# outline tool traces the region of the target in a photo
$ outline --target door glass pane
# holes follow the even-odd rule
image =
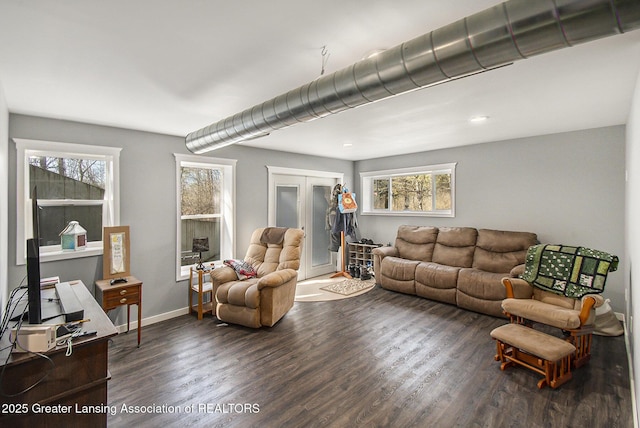
[[[314,185],[312,191],[313,203],[312,208],[313,212],[312,217],[312,266],[324,265],[330,263],[329,241],[330,237],[326,219],[328,206],[331,195],[331,186],[324,186]]]
[[[283,227],[298,228],[298,196],[299,188],[296,186],[277,186],[276,191],[276,227]]]

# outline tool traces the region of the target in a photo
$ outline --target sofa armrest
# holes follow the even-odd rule
[[[509,298],[528,299],[532,297],[533,293],[533,289],[531,285],[527,282],[519,278],[514,278],[506,277],[502,279],[503,286],[504,284],[506,291],[506,297]]]
[[[223,266],[218,268],[213,269],[210,273],[211,281],[213,284],[214,290],[218,286],[225,283],[232,281],[238,280],[237,274],[233,268],[227,266]]]
[[[384,247],[377,247],[372,250],[374,274],[376,278],[376,282],[379,283],[381,275],[381,266],[382,262],[385,257],[390,256],[396,257],[399,255],[396,247],[386,246]]]
[[[268,287],[278,287],[292,280],[297,278],[298,272],[293,269],[282,269],[270,273],[259,279],[257,285],[259,290]]]
[[[396,247],[386,246],[384,247],[379,247],[372,249],[372,253],[381,257],[381,259],[387,256],[392,256],[397,257],[398,255],[398,251]]]

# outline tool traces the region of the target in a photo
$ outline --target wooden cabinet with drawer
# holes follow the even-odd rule
[[[127,306],[127,332],[129,331],[130,325],[130,305],[137,305],[138,309],[138,323],[137,327],[138,337],[138,346],[140,346],[141,336],[141,316],[142,310],[141,306],[142,300],[142,281],[132,276],[126,276],[126,282],[113,283],[108,279],[96,281],[96,298],[101,305],[104,311],[107,312],[120,306]]]

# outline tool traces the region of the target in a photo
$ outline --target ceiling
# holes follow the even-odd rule
[[[331,73],[358,61],[374,50],[387,49],[499,3],[495,0],[320,0],[248,0],[235,2],[218,0],[108,0],[0,0],[0,80],[10,112],[183,136],[316,79],[322,72]],[[276,132],[240,145],[356,160],[626,123],[640,67],[640,30],[519,61],[511,66],[398,96]],[[471,123],[468,119],[481,114],[490,118],[482,124]]]

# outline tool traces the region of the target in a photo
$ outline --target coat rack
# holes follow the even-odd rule
[[[341,271],[338,272],[332,275],[331,278],[339,277],[342,276],[352,280],[352,277],[349,272],[346,271],[345,261],[346,257],[346,250],[345,248],[346,244],[345,240],[346,220],[346,216],[343,215],[343,229],[341,232],[341,258],[342,256],[341,265]]]
[[[345,261],[347,256],[345,235],[347,228],[347,219],[346,214],[352,213],[357,210],[357,205],[355,201],[355,194],[351,194],[345,186],[342,186],[342,190],[338,197],[338,209],[342,215],[343,223],[343,227],[340,235],[341,243],[342,260],[341,261],[341,271],[338,272],[331,276],[331,278],[340,277],[340,276],[352,279],[351,274],[346,269]]]

